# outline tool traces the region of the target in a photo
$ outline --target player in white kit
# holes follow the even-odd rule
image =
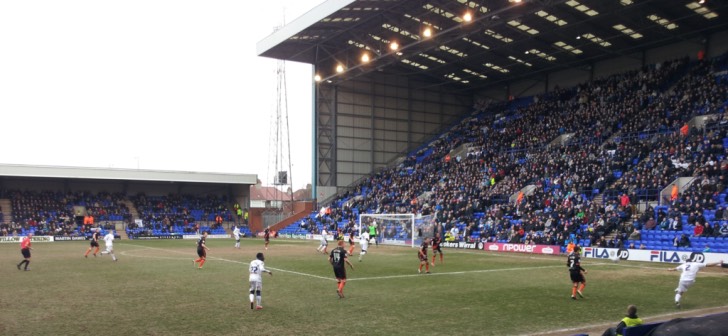
[[[255,309],[259,310],[264,308],[261,305],[262,278],[261,276],[263,272],[267,273],[272,276],[272,272],[266,269],[264,263],[264,257],[263,253],[257,253],[256,260],[251,261],[249,267],[249,280],[250,288],[249,293],[250,305],[251,309]]]
[[[328,255],[327,248],[328,240],[327,242],[327,237],[328,233],[324,227],[321,232],[320,246],[317,249],[317,251],[321,252],[325,255]]]
[[[673,271],[682,271],[680,278],[678,286],[675,290],[675,306],[680,309],[680,302],[682,294],[686,292],[695,282],[696,276],[699,270],[705,267],[712,266],[721,266],[723,262],[722,259],[720,262],[708,264],[704,263],[696,262],[691,261],[692,259],[677,267],[668,270]]]
[[[235,246],[235,248],[240,248],[240,238],[241,234],[240,229],[238,226],[234,226],[234,229],[232,234],[236,241]]]
[[[113,243],[114,237],[113,230],[111,230],[102,238],[105,242],[106,250],[101,252],[102,255],[106,254],[110,254],[112,257],[113,262],[118,260],[113,252]]]
[[[358,258],[360,262],[362,261],[362,257],[367,253],[370,237],[368,232],[364,231],[359,237],[360,247],[361,252],[360,250],[359,256]]]

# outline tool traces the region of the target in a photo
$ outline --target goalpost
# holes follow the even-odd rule
[[[415,247],[419,246],[424,238],[433,237],[435,225],[433,216],[417,216],[411,214],[360,214],[359,219],[359,236],[374,224],[377,228],[378,235],[376,239],[378,243],[386,245],[398,245]]]

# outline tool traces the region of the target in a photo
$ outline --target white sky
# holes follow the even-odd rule
[[[0,138],[4,143],[0,152],[0,162],[15,164],[126,168],[255,174],[266,184],[272,184],[274,166],[269,145],[272,117],[276,109],[276,61],[256,56],[255,44],[272,33],[275,26],[292,21],[324,0],[272,0],[266,1],[234,0],[120,0],[37,0],[32,1],[0,1]],[[311,180],[311,65],[286,63],[294,189],[304,188]]]

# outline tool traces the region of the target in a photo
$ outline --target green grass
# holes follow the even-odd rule
[[[115,245],[119,262],[113,263],[109,256],[82,258],[88,244],[80,242],[35,243],[30,272],[17,271],[15,266],[21,259],[18,244],[0,244],[0,311],[0,335],[86,335],[90,334],[119,335],[423,335],[448,334],[507,335],[538,334],[561,330],[562,334],[574,334],[573,328],[589,326],[601,330],[621,319],[628,304],[638,304],[640,317],[662,316],[676,311],[672,304],[679,273],[666,271],[671,265],[622,262],[618,264],[591,259],[584,260],[587,276],[586,300],[570,300],[570,284],[564,258],[518,254],[497,254],[480,251],[445,250],[445,264],[434,267],[430,275],[417,275],[418,262],[414,248],[373,246],[362,262],[352,258],[355,269],[350,271],[344,299],[338,299],[332,271],[326,257],[315,252],[317,241],[273,241],[266,255],[266,266],[274,270],[273,277],[264,275],[263,311],[249,310],[247,264],[262,248],[262,240],[243,240],[242,249],[234,249],[232,239],[209,240],[207,245],[212,249],[204,269],[198,271],[190,261],[196,257],[194,241],[117,241]],[[726,311],[728,277],[723,269],[711,268],[701,271],[696,284],[684,297],[682,310],[698,315],[710,308]]]

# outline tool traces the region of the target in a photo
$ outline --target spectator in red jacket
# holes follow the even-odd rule
[[[630,200],[628,195],[626,194],[622,194],[620,197],[620,204],[622,207],[626,207],[630,205]]]
[[[703,235],[704,227],[701,223],[697,223],[694,228],[694,236],[697,237],[701,236]]]

